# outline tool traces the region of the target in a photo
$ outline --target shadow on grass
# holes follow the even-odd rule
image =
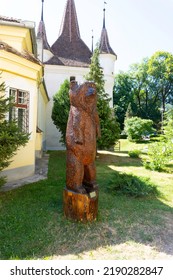
[[[50,157],[49,168],[49,175],[48,180],[41,181],[18,189],[10,192],[0,194],[0,209],[1,213],[0,220],[0,259],[42,259],[53,256],[59,256],[76,255],[76,258],[80,257],[87,252],[122,244],[128,242],[133,242],[154,247],[159,252],[173,255],[173,241],[172,237],[173,223],[173,209],[161,201],[158,197],[140,198],[135,198],[114,194],[108,190],[107,185],[110,177],[114,176],[114,172],[107,166],[104,167],[104,172],[98,174],[98,182],[100,186],[99,209],[98,220],[92,223],[85,224],[72,222],[65,219],[63,214],[62,205],[62,192],[65,182],[65,157],[64,152],[53,152]],[[113,256],[110,254],[109,259]]]
[[[128,153],[124,152],[118,152],[118,154],[116,153],[112,153],[108,152],[107,154],[103,153],[99,153],[98,155],[98,159],[101,164],[105,164],[109,163],[110,164],[112,163],[118,166],[134,166],[138,167],[143,166],[141,158],[133,158],[129,156],[125,155]],[[122,153],[123,155],[122,157],[121,155]],[[120,155],[118,155],[119,153]]]

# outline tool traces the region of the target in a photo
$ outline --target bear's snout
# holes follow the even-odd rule
[[[89,96],[95,93],[95,89],[93,87],[89,87],[87,93],[86,91],[86,96]]]

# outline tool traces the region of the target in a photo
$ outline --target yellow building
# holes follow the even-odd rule
[[[49,100],[43,76],[44,74],[44,69],[42,63],[37,58],[37,52],[35,30],[35,23],[33,22],[17,20],[12,18],[0,17],[0,64],[1,82],[5,82],[6,88],[6,96],[13,96],[15,100],[15,106],[12,113],[23,130],[30,133],[30,138],[26,146],[19,149],[16,155],[12,158],[12,162],[9,167],[2,172],[8,179],[8,181],[12,181],[33,175],[35,171],[35,158],[41,156],[43,148],[45,144],[46,116],[46,106]]]

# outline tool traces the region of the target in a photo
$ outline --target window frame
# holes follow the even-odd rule
[[[10,97],[14,98],[13,105],[10,112],[9,113],[9,119],[17,121],[18,125],[23,132],[29,133],[29,105],[30,95],[28,91],[10,87],[9,90],[9,97]],[[21,109],[23,110],[22,114],[19,113],[20,111],[21,113]],[[20,118],[21,116],[22,115],[22,119]],[[22,101],[23,99],[23,103]]]

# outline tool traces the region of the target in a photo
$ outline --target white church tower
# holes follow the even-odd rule
[[[43,4],[44,0],[42,0],[42,5],[41,20],[39,24],[37,36],[38,52],[39,57],[45,66],[45,81],[50,100],[46,108],[46,117],[47,121],[46,126],[46,150],[56,150],[65,148],[60,142],[60,134],[53,122],[51,117],[53,104],[53,97],[58,90],[65,79],[70,80],[75,78],[80,84],[85,80],[85,76],[88,74],[91,61],[92,52],[91,51],[81,38],[80,33],[77,16],[75,4],[74,0],[67,0],[59,36],[50,48],[47,40],[46,31],[43,16]],[[107,32],[105,26],[105,9],[104,14],[103,28],[101,33],[100,46],[100,63],[105,76],[105,89],[112,99],[114,77],[113,73],[114,69],[114,63],[116,59],[116,55],[111,48],[109,44]],[[112,101],[110,105],[112,106]]]
[[[110,98],[111,98],[110,105],[112,108],[113,106],[113,96],[114,76],[114,66],[116,59],[117,61],[117,56],[111,47],[109,42],[108,35],[106,28],[105,21],[105,7],[103,10],[103,27],[101,33],[99,48],[100,50],[100,66],[102,67],[104,75],[105,83],[105,92],[108,93]]]

